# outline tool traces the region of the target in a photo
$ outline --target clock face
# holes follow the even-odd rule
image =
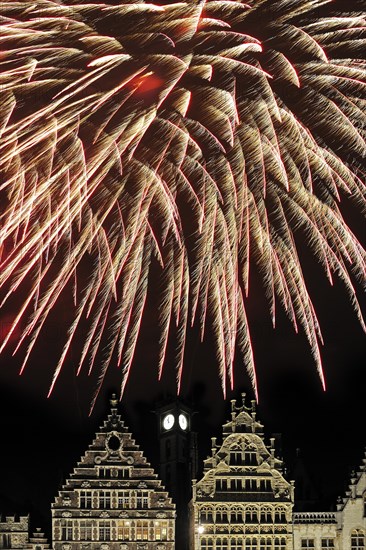
[[[166,415],[163,420],[163,425],[164,429],[168,430],[172,428],[174,424],[175,420],[174,415],[170,413]]]
[[[186,430],[188,426],[187,418],[184,414],[180,414],[178,419],[180,427],[182,430]]]

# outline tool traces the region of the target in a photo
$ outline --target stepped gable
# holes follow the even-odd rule
[[[160,547],[173,550],[174,534],[175,506],[164,487],[133,438],[117,410],[118,401],[113,394],[110,413],[97,433],[94,440],[78,463],[71,475],[66,481],[52,505],[53,550],[70,550],[74,548],[100,548],[102,543],[104,550],[115,548],[120,550],[125,542],[134,541],[159,541]],[[153,544],[145,548],[158,548]]]

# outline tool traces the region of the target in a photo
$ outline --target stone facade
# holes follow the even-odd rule
[[[238,408],[233,400],[231,420],[223,425],[223,437],[222,444],[218,446],[214,437],[212,441],[212,454],[204,463],[204,471],[202,479],[193,483],[193,498],[191,504],[192,521],[191,550],[290,550],[293,546],[292,531],[293,485],[284,478],[282,471],[282,461],[275,456],[274,438],[268,447],[264,440],[263,427],[256,418],[255,401],[248,408],[245,403],[245,394],[242,394],[242,403]]]
[[[5,518],[1,518],[0,523],[0,549],[6,548],[25,549],[29,540],[29,515],[25,516],[6,516]]]
[[[52,505],[52,518],[53,550],[174,550],[175,506],[139,448],[135,443],[117,411],[117,401],[114,397],[111,401],[111,411],[96,437],[59,493]]]
[[[366,550],[366,451],[362,463],[358,471],[352,474],[349,489],[346,494],[337,504],[337,511],[333,513],[322,512],[294,514],[293,520],[294,544],[294,550],[312,549],[317,550]]]

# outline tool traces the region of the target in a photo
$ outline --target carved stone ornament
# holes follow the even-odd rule
[[[71,506],[71,500],[70,496],[64,496],[62,499],[62,504],[65,506]]]
[[[141,482],[138,484],[138,488],[147,488],[147,484],[145,482]]]
[[[63,512],[62,512],[61,516],[64,517],[72,517],[72,513],[69,511],[65,511]]]
[[[65,543],[63,544],[62,545],[62,549],[65,550],[71,550],[71,544]]]
[[[158,544],[157,546],[157,550],[166,550],[166,545],[164,544]]]
[[[90,482],[86,481],[84,481],[81,485],[82,488],[87,488],[91,487],[91,486]]]
[[[162,518],[166,518],[167,516],[168,515],[164,512],[158,512],[156,515],[156,517],[160,519]]]
[[[102,549],[100,550],[109,550],[109,545],[106,543],[102,543],[104,544],[101,544],[100,548]]]
[[[137,549],[140,550],[148,550],[148,544],[143,543],[141,544],[137,544]]]
[[[109,512],[104,511],[104,513],[103,511],[100,515],[101,518],[106,518],[110,517],[110,516]]]
[[[148,517],[148,512],[146,511],[147,512],[143,512],[137,511],[136,514],[137,517]]]
[[[121,544],[120,545],[120,550],[128,550],[128,545],[123,543]]]
[[[129,513],[125,511],[121,511],[123,512],[120,512],[119,517],[122,518],[127,518],[129,517]]]

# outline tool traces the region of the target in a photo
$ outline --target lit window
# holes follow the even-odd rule
[[[154,540],[159,541],[163,541],[167,540],[167,530],[168,532],[167,526],[167,522],[165,521],[156,521],[154,525],[154,530],[155,536]]]
[[[139,541],[147,541],[148,539],[148,521],[144,520],[138,520],[136,523],[136,540]]]
[[[315,547],[314,543],[314,539],[302,539],[301,542],[301,549],[314,549]]]
[[[365,535],[363,531],[361,530],[353,530],[351,534],[351,550],[364,550],[365,548]]]
[[[119,520],[117,524],[117,536],[119,541],[127,541],[131,540],[130,537],[131,535],[130,522],[125,520]]]

